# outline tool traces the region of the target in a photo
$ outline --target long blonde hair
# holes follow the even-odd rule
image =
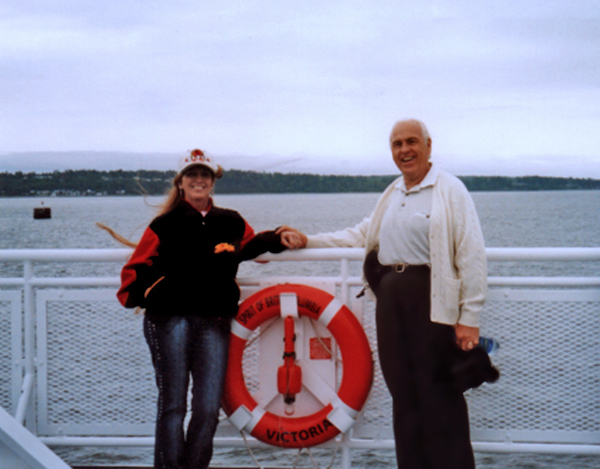
[[[177,174],[172,181],[172,185],[167,193],[165,201],[160,206],[157,217],[166,213],[174,209],[184,198],[183,190],[179,188],[179,186],[186,171]],[[95,223],[98,227],[106,231],[118,242],[129,247],[136,248],[138,244],[131,241],[116,232],[109,227],[101,223]],[[216,173],[213,173],[213,181],[222,177],[223,173],[223,168],[218,164],[218,169]]]
[[[180,184],[183,177],[182,173],[176,175],[172,182],[172,185],[168,192],[165,200],[161,206],[157,215],[158,216],[162,215],[174,209],[184,198],[183,191],[179,188],[179,184]]]
[[[182,191],[178,186],[182,179],[183,174],[177,174],[173,180],[172,185],[167,193],[165,201],[160,205],[158,205],[159,209],[157,216],[161,215],[168,212],[177,206],[184,197]],[[110,234],[112,238],[122,245],[133,248],[135,249],[139,243],[132,242],[109,227],[96,221],[96,226],[104,230]]]

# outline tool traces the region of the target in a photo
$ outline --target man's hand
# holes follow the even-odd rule
[[[293,250],[294,249],[305,248],[307,243],[307,237],[297,229],[284,225],[277,229],[275,233],[281,236],[281,243],[289,249]]]
[[[466,351],[471,350],[478,345],[479,341],[479,327],[473,327],[457,324],[453,327],[455,328],[456,342],[461,349]]]

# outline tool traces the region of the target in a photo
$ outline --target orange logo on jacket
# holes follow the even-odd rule
[[[235,247],[232,245],[228,243],[221,243],[215,246],[215,248],[214,253],[217,254],[223,252],[235,252]]]

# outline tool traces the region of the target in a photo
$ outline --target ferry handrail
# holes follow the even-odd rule
[[[12,262],[29,260],[35,262],[108,262],[125,261],[133,250],[124,248],[114,249],[83,249],[8,249],[0,250],[0,262]],[[600,261],[600,247],[495,247],[486,249],[486,254],[488,261]],[[310,261],[347,259],[353,261],[361,261],[364,257],[364,249],[359,247],[355,248],[337,248],[316,248],[288,251],[277,254],[268,253],[258,256],[257,260],[280,261]]]
[[[517,248],[486,248],[487,261],[596,261],[600,260],[600,247],[519,247]]]
[[[0,250],[0,262],[24,262],[29,273],[14,278],[0,277],[0,286],[59,287],[93,286],[100,287],[118,287],[120,283],[119,277],[37,277],[33,275],[32,264],[59,262],[71,263],[84,262],[116,262],[125,263],[132,250],[127,248],[118,249],[18,249]],[[520,247],[516,248],[486,248],[487,261],[508,262],[527,262],[548,261],[589,262],[600,261],[600,247]],[[327,277],[338,285],[357,286],[363,284],[359,276],[350,276],[348,262],[353,261],[362,261],[364,257],[364,248],[315,248],[292,251],[285,251],[279,254],[266,253],[256,259],[263,261],[342,261],[341,277]],[[488,285],[492,287],[514,286],[600,286],[600,277],[592,276],[540,276],[536,277],[516,276],[489,276]],[[255,277],[243,277],[238,277],[239,284],[251,286],[258,285],[259,280]]]

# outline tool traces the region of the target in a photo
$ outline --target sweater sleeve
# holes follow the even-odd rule
[[[307,248],[344,247],[364,247],[366,242],[367,234],[370,224],[370,219],[368,216],[355,226],[334,232],[322,233],[315,235],[308,235]]]
[[[473,200],[465,187],[458,194],[460,209],[456,214],[457,217],[453,227],[454,248],[455,252],[454,259],[459,278],[462,280],[459,295],[459,307],[460,315],[457,323],[473,327],[479,327],[479,318],[485,301],[487,290],[487,270],[484,240],[479,220]]]
[[[160,273],[156,267],[156,261],[158,252],[159,238],[149,226],[144,233],[139,243],[130,259],[123,268],[121,274],[121,286],[117,293],[117,297],[122,305],[128,308],[132,308],[138,306],[144,307],[144,294],[147,288],[149,287],[160,278]]]

